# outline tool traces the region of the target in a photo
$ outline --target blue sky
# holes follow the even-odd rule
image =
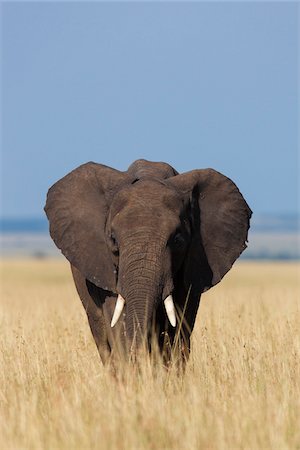
[[[140,157],[168,162],[181,172],[199,168],[212,167],[234,179],[255,213],[293,212],[297,210],[297,175],[298,92],[297,55],[299,7],[296,3],[223,2],[183,3],[59,3],[1,3],[2,25],[2,47],[1,66],[2,88],[2,168],[2,217],[20,217],[41,216],[47,190],[50,185],[79,164],[92,160],[123,170],[134,160]]]

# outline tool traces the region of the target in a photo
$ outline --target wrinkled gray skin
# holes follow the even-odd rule
[[[53,185],[48,192],[45,210],[50,223],[50,234],[56,244],[71,264],[75,285],[87,314],[91,330],[103,362],[107,362],[112,354],[124,357],[135,354],[143,342],[150,350],[151,340],[156,342],[166,361],[170,358],[170,349],[176,338],[183,360],[188,357],[190,349],[190,336],[193,329],[201,295],[205,291],[219,282],[245,248],[251,211],[235,184],[225,176],[211,169],[195,170],[180,175],[169,164],[139,160],[133,163],[125,173],[91,162],[80,166]],[[163,300],[172,293],[177,313],[177,323],[174,329],[168,321],[164,307]],[[122,315],[116,325],[111,329],[111,321],[118,293],[126,300]]]

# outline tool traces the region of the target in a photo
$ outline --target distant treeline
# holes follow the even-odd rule
[[[5,233],[31,233],[48,232],[48,223],[46,218],[40,217],[42,218],[0,218],[0,232]]]
[[[296,213],[284,214],[253,214],[251,221],[251,228],[252,232],[297,232],[300,228],[300,216]],[[48,223],[46,217],[41,217],[37,218],[0,218],[0,232],[5,233],[11,233],[15,232],[19,233],[40,232],[48,232]]]
[[[296,212],[295,213],[275,214],[253,214],[251,221],[251,229],[255,232],[295,232],[299,231],[300,227],[300,215]]]

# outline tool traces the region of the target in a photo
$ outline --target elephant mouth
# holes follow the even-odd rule
[[[172,293],[165,298],[164,303],[165,311],[168,319],[171,325],[175,328],[176,326],[176,313]],[[114,311],[111,322],[111,328],[113,328],[116,324],[121,316],[126,302],[124,298],[123,298],[120,293],[117,298],[117,299]]]

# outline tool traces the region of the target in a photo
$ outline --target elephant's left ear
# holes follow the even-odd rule
[[[91,162],[78,167],[53,185],[48,192],[45,211],[50,223],[50,234],[55,243],[72,265],[76,267],[86,279],[106,290],[115,291],[116,285],[116,279],[115,270],[106,239],[105,228],[109,207],[115,192],[130,181],[130,177],[125,173],[100,164]]]
[[[247,246],[246,244],[250,220],[252,212],[236,185],[227,177],[212,169],[205,169],[188,172],[171,178],[168,182],[185,195],[189,195],[192,201],[193,231],[192,242],[188,257],[188,266],[186,270],[186,284],[201,285],[201,290],[206,290],[218,283],[228,271],[236,260]]]

